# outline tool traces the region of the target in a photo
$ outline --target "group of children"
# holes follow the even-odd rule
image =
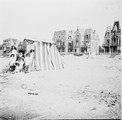
[[[30,51],[25,53],[19,52],[18,54],[16,47],[13,47],[12,45],[11,51],[9,63],[9,70],[12,74],[13,73],[26,72],[24,73],[30,72],[30,68],[33,60],[34,54],[34,50],[30,50]]]

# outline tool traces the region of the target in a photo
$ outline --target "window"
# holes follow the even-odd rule
[[[116,29],[114,32],[114,38],[116,34]]]
[[[64,43],[63,41],[63,45],[64,47]]]
[[[72,39],[72,37],[70,36],[68,36],[68,39]]]
[[[109,44],[109,40],[107,40],[108,46]]]
[[[72,43],[69,42],[69,46],[72,46]]]
[[[116,42],[115,38],[114,40],[114,44]]]

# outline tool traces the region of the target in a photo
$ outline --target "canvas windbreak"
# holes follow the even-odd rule
[[[28,50],[34,49],[33,59],[31,65],[31,69],[32,71],[37,70],[55,70],[64,68],[62,60],[60,55],[54,43],[45,42],[41,42],[29,40],[26,39],[23,41],[27,43],[27,46]]]

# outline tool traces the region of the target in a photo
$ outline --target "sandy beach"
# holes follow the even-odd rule
[[[60,70],[44,71],[36,71],[25,74],[26,73],[18,73],[14,74],[2,73],[0,75],[0,118],[3,120],[30,120],[51,119],[90,119],[114,119],[121,118],[121,76],[121,60],[119,55],[118,55],[111,59],[109,55],[99,55],[94,58],[86,58],[86,56],[79,56],[67,55],[62,57],[65,68]],[[2,72],[6,65],[9,58],[0,57],[0,72]]]

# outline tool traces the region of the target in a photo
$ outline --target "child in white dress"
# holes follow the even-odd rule
[[[16,67],[14,72],[17,73],[21,72],[20,71],[19,65],[20,66],[18,62],[15,63]]]
[[[16,60],[16,56],[13,54],[10,55],[9,64],[8,66],[9,68],[8,67],[9,71],[13,72],[14,71],[16,66],[15,65]]]
[[[30,55],[31,54],[27,53],[24,60],[25,64],[25,72],[30,72],[31,59]]]
[[[19,72],[22,72],[24,67],[24,59],[23,58],[19,58],[18,60],[19,66]]]

